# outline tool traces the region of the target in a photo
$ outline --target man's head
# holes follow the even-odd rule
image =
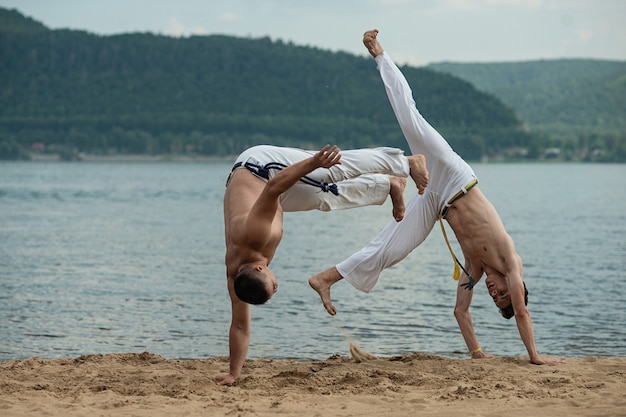
[[[501,314],[504,318],[509,319],[514,316],[514,310],[510,301],[510,295],[509,298],[509,304],[504,307],[503,308],[499,307],[499,310]],[[525,305],[529,304],[528,303],[528,291],[525,285],[525,283],[523,283],[524,287],[524,293],[525,291],[524,297]]]
[[[263,304],[268,301],[277,290],[277,282],[275,276],[268,268],[261,265],[246,265],[238,272],[234,279],[234,291],[238,298],[246,303],[258,305]]]
[[[512,306],[511,299],[506,279],[502,276],[492,274],[487,277],[485,281],[489,294],[498,308],[500,313],[504,318],[509,319],[514,316],[514,310]],[[525,305],[528,305],[528,291],[524,282],[524,295]]]

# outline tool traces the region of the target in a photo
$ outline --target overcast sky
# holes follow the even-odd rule
[[[494,62],[565,58],[593,58],[626,60],[626,0],[302,0],[0,0],[0,7],[14,8],[53,29],[64,28],[77,29],[103,35],[136,32],[148,32],[177,36],[187,36],[191,34],[220,34],[256,38],[266,36],[299,45],[366,55],[360,39],[366,29],[379,28],[381,43],[397,62],[418,65],[443,61],[466,62]]]

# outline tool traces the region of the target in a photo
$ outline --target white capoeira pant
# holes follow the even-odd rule
[[[390,176],[408,177],[410,173],[409,164],[403,150],[389,147],[381,147],[368,149],[341,150],[341,163],[328,168],[318,168],[310,173],[280,196],[281,207],[287,212],[314,210],[330,211],[383,204],[390,192]],[[293,148],[264,145],[258,145],[248,149],[238,156],[233,169],[247,169],[265,181],[277,174],[281,169],[315,155],[319,151],[310,151]]]
[[[369,292],[376,284],[382,271],[402,260],[426,239],[440,215],[451,199],[461,191],[465,193],[469,185],[475,183],[477,179],[471,167],[456,154],[442,136],[425,120],[416,107],[411,89],[402,73],[387,54],[383,53],[375,58],[387,95],[402,131],[413,154],[421,154],[425,155],[429,176],[429,183],[424,195],[414,194],[407,203],[404,217],[401,222],[391,221],[368,245],[345,260],[335,266],[341,276],[359,290]]]

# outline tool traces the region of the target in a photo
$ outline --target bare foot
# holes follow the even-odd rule
[[[410,174],[416,185],[418,189],[418,194],[423,194],[428,184],[429,178],[429,173],[426,164],[426,160],[424,156],[420,154],[408,156],[410,170]]]
[[[392,214],[397,223],[403,219],[405,210],[404,197],[404,192],[406,185],[406,179],[402,177],[390,176],[390,196],[392,201],[393,207]]]
[[[333,267],[314,276],[309,279],[309,284],[319,295],[327,312],[333,316],[336,314],[336,310],[331,301],[330,293],[330,289],[333,284],[342,279],[341,276],[335,267]]]
[[[364,33],[363,38],[363,43],[365,47],[366,47],[368,51],[374,58],[379,55],[383,53],[384,51],[377,39],[378,29],[373,29],[375,30],[370,30]]]

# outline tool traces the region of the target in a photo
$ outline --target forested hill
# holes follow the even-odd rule
[[[25,157],[25,150],[56,151],[70,157],[80,152],[110,154],[128,153],[139,154],[183,153],[215,156],[236,154],[248,146],[261,143],[317,148],[326,143],[335,143],[344,149],[380,145],[406,147],[387,100],[373,60],[269,39],[246,39],[223,36],[199,36],[179,38],[139,33],[100,37],[83,31],[51,30],[14,10],[0,9],[0,159]],[[429,70],[404,67],[405,72],[424,115],[441,131],[460,154],[470,160],[500,153],[507,149],[523,146],[538,156],[541,145],[537,138],[521,129],[521,123],[514,112],[493,96],[479,92],[470,84],[457,78]]]
[[[553,135],[570,136],[583,132],[600,134],[614,132],[626,132],[626,61],[593,60],[589,59],[564,59],[560,60],[546,60],[510,63],[441,63],[429,65],[430,69],[448,73],[467,80],[481,90],[493,94],[509,105],[534,130],[539,130]]]

